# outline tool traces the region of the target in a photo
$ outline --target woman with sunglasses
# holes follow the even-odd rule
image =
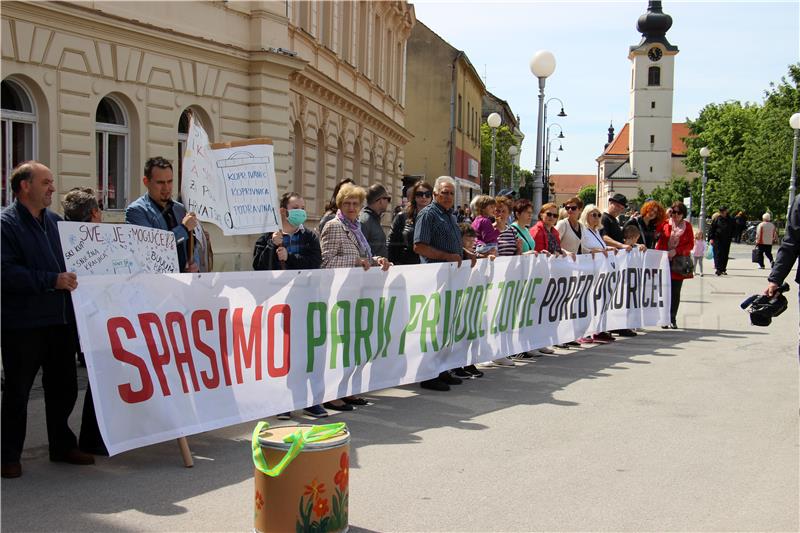
[[[685,219],[688,213],[686,206],[681,201],[675,201],[671,207],[671,214],[669,220],[662,225],[658,241],[654,249],[667,251],[671,266],[676,256],[683,256],[689,258],[694,246],[694,239],[692,226]],[[683,273],[671,270],[671,288],[670,325],[661,327],[667,329],[677,329],[676,317],[680,301],[680,297],[683,280],[693,278],[693,272]]]
[[[581,215],[583,204],[582,200],[576,196],[568,200],[564,203],[563,208],[567,212],[567,217],[558,221],[555,226],[559,234],[562,249],[575,254],[581,253],[581,242],[583,231],[582,226],[579,219]]]
[[[557,205],[553,203],[547,203],[542,206],[539,213],[539,221],[531,228],[530,232],[535,244],[534,251],[550,255],[565,255],[561,247],[560,235],[554,226],[558,220],[559,214]],[[548,347],[543,347],[538,350],[539,354],[551,354],[555,353],[553,349]]]
[[[581,253],[594,255],[600,252],[607,256],[607,252],[614,249],[607,246],[601,234],[602,222],[602,213],[596,205],[592,204],[586,205],[581,214],[580,219],[583,229],[581,240]],[[582,337],[576,340],[581,344],[607,344],[616,340],[609,332],[600,332],[588,337]]]
[[[408,191],[408,203],[405,209],[396,215],[392,223],[392,227],[387,240],[389,260],[396,265],[417,264],[421,263],[419,257],[413,250],[414,224],[417,213],[432,202],[433,188],[430,184],[424,181],[417,181]]]

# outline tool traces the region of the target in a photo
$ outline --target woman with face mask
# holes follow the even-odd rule
[[[281,197],[280,204],[281,228],[274,232],[265,233],[257,241],[255,247],[253,265],[254,270],[292,270],[319,269],[321,265],[321,250],[319,240],[315,233],[303,226],[306,219],[306,214],[304,200],[298,193],[288,192]],[[327,412],[321,405],[314,405],[304,409],[302,413],[315,418],[322,418],[328,416]],[[291,413],[280,413],[277,418],[283,420],[289,420]]]

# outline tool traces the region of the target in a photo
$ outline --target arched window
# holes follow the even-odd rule
[[[655,66],[651,66],[648,70],[648,86],[660,86],[660,67]]]
[[[99,103],[96,111],[95,120],[97,159],[98,191],[102,204],[107,209],[124,209],[128,202],[128,157],[129,149],[128,144],[130,130],[127,118],[122,106],[117,100],[110,96],[106,96]]]
[[[325,136],[323,127],[319,127],[317,134],[317,146],[316,177],[315,191],[317,209],[320,216],[324,213],[326,200],[327,202],[325,191],[327,168],[327,150],[325,144]]]
[[[293,133],[293,182],[289,183],[289,187],[287,191],[295,191],[302,195],[303,179],[304,144],[302,129],[299,121],[297,121],[294,126]]]
[[[12,170],[20,163],[36,158],[36,134],[37,116],[34,101],[24,86],[14,80],[2,80],[2,89],[0,118],[2,122],[2,207],[10,204],[12,200],[9,180]]]

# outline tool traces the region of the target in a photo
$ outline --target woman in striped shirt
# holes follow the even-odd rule
[[[518,255],[521,253],[522,243],[516,232],[512,227],[508,225],[508,220],[511,210],[511,202],[506,196],[499,196],[495,198],[495,218],[494,227],[499,234],[497,238],[498,250],[498,256],[505,256]]]

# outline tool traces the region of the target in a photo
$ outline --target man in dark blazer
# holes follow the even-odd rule
[[[162,157],[154,157],[147,160],[145,164],[143,182],[147,189],[146,193],[134,201],[127,207],[125,215],[126,223],[155,228],[168,231],[172,231],[175,235],[179,262],[181,272],[199,272],[199,251],[196,246],[190,259],[188,255],[188,248],[189,236],[199,224],[194,212],[187,213],[185,207],[180,203],[172,200],[173,178],[173,169],[171,163]]]

